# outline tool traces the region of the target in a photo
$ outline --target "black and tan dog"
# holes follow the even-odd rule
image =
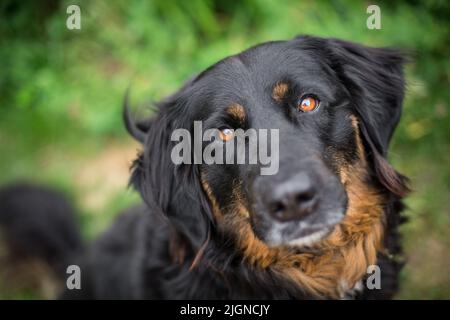
[[[395,171],[386,160],[389,141],[400,118],[404,88],[402,54],[390,49],[371,48],[340,40],[303,36],[292,40],[264,43],[216,63],[192,79],[176,93],[159,103],[156,115],[150,120],[134,122],[126,110],[125,117],[128,131],[143,144],[143,150],[134,164],[131,183],[141,193],[144,204],[122,215],[110,230],[100,237],[82,258],[83,290],[67,291],[64,297],[103,298],[274,298],[343,298],[353,296],[367,298],[390,298],[396,291],[400,263],[395,256],[400,253],[397,229],[400,222],[401,200],[407,193],[406,179]],[[265,176],[260,175],[259,165],[184,164],[176,166],[171,160],[171,133],[180,127],[192,131],[194,121],[202,121],[204,129],[215,128],[220,130],[219,141],[225,144],[234,138],[232,129],[279,129],[279,173]],[[368,265],[378,264],[381,269],[381,290],[369,290],[362,285]]]

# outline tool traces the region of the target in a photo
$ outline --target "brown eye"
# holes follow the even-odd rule
[[[308,112],[312,111],[317,108],[319,104],[319,100],[312,96],[305,96],[301,98],[299,103],[298,106],[299,110],[303,112]]]
[[[221,140],[225,142],[229,141],[234,138],[234,130],[227,128],[223,128],[225,129],[220,129],[219,134],[220,141]]]

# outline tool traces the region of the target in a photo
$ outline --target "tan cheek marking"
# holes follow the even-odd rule
[[[289,89],[289,87],[287,83],[283,82],[280,82],[276,84],[273,89],[272,94],[273,99],[274,99],[279,102],[282,101],[286,94]]]
[[[227,211],[227,215],[231,217],[237,216],[240,220],[245,219],[249,219],[250,217],[249,212],[245,206],[243,200],[242,196],[239,190],[240,185],[239,184],[234,187],[233,192],[233,200],[229,207]],[[220,208],[214,195],[211,188],[206,180],[202,174],[201,182],[204,190],[209,200],[212,207],[213,213],[216,219],[223,220],[224,214]]]
[[[355,132],[355,141],[357,146],[358,156],[365,166],[367,165],[366,160],[365,154],[364,147],[361,137],[361,133],[359,127],[359,122],[356,116],[354,115],[350,115],[351,122]]]
[[[211,208],[216,219],[221,219],[223,215],[222,214],[216,199],[206,179],[205,178],[203,173],[201,173],[201,182],[203,189],[207,196],[210,202]]]
[[[231,105],[226,109],[226,112],[236,119],[240,121],[240,122],[244,122],[246,117],[245,108],[241,105],[237,103],[235,103]]]
[[[233,202],[232,206],[233,208],[239,216],[245,219],[249,219],[251,217],[250,216],[249,212],[244,203],[243,195],[241,193],[242,188],[241,183],[235,183],[235,185],[233,191]]]

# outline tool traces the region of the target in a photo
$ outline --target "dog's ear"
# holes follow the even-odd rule
[[[143,151],[134,162],[130,184],[140,192],[141,196],[151,210],[157,212],[168,219],[172,227],[181,234],[183,239],[187,239],[194,251],[199,251],[208,240],[212,218],[210,208],[200,184],[199,172],[196,166],[187,164],[175,165],[171,158],[171,152],[174,144],[171,140],[172,131],[187,125],[183,121],[185,103],[181,102],[183,98],[182,90],[186,90],[187,84],[180,91],[157,104],[158,110],[153,118],[137,122],[132,119],[125,103],[124,118],[126,127],[130,134],[143,144]]]
[[[136,140],[141,143],[144,143],[145,138],[150,128],[152,120],[151,118],[141,119],[135,119],[132,115],[130,110],[129,99],[129,91],[128,89],[124,97],[123,108],[123,119],[125,128],[130,135]]]
[[[395,50],[383,48],[372,48],[340,40],[332,39],[328,41],[332,66],[351,95],[357,115],[360,120],[360,131],[369,150],[369,155],[373,161],[375,171],[381,183],[389,190],[399,196],[404,196],[409,191],[406,179],[394,170],[387,161],[387,153],[390,139],[400,119],[405,85],[404,81],[403,68],[405,61],[405,54]]]

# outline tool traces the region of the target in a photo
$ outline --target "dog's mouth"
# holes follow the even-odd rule
[[[333,227],[329,226],[330,227],[318,228],[313,228],[302,235],[291,240],[287,241],[287,245],[290,246],[302,247],[307,246],[311,246],[317,243],[318,243],[324,239],[331,233],[334,228],[334,225]]]
[[[313,224],[309,224],[305,222],[282,222],[284,223],[277,222],[273,224],[265,237],[264,241],[271,247],[284,246],[303,247],[307,247],[315,245],[319,243],[328,237],[343,218],[344,214],[341,213],[337,214],[330,214],[330,216],[326,222]]]

